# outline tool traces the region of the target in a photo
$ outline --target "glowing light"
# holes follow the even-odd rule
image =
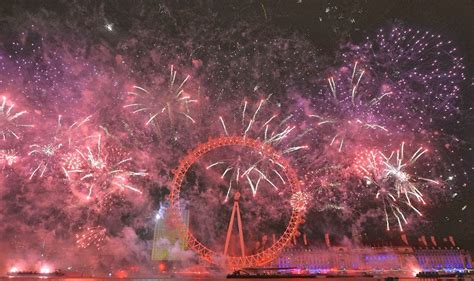
[[[114,24],[112,23],[107,23],[103,26],[107,29],[105,30],[112,32],[113,30]]]
[[[51,268],[49,266],[45,265],[44,265],[41,267],[39,272],[42,274],[48,274],[52,272]]]
[[[157,220],[160,220],[164,218],[166,210],[166,209],[160,201],[160,207],[155,216],[156,221]]]

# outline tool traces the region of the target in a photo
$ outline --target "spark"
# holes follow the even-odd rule
[[[133,159],[129,157],[117,161],[113,161],[111,156],[117,156],[117,153],[112,154],[102,148],[101,136],[99,133],[97,144],[95,149],[87,146],[85,151],[76,150],[77,155],[79,155],[80,159],[73,158],[74,162],[70,164],[68,168],[64,168],[64,171],[68,178],[71,179],[71,174],[76,174],[79,182],[83,185],[87,187],[87,199],[91,198],[95,187],[102,189],[98,191],[108,190],[110,186],[115,186],[121,190],[125,189],[142,194],[142,191],[132,185],[128,184],[129,178],[139,176],[139,177],[148,175],[143,171],[132,171],[127,169],[128,165]]]
[[[18,158],[18,154],[16,150],[14,149],[7,149],[5,150],[0,150],[0,160],[4,162],[7,166],[10,166],[17,162]]]
[[[112,23],[106,23],[104,27],[105,27],[107,31],[112,32],[113,30],[114,24]]]
[[[298,191],[294,193],[293,192],[291,199],[290,198],[290,203],[293,209],[297,210],[299,212],[305,212],[307,209],[308,204],[309,206],[310,196],[308,193],[302,191]]]
[[[8,137],[13,137],[16,139],[20,139],[21,133],[20,133],[24,128],[29,127],[34,127],[30,124],[26,124],[22,122],[22,116],[28,112],[26,111],[21,111],[14,114],[14,105],[12,102],[10,105],[5,96],[2,97],[2,102],[0,106],[0,134],[2,137],[3,141],[6,141]]]
[[[219,170],[220,178],[228,182],[224,202],[227,202],[233,188],[240,187],[244,184],[248,185],[254,197],[256,196],[259,188],[264,182],[278,191],[278,184],[274,179],[281,183],[286,184],[284,177],[279,170],[285,170],[284,166],[271,158],[266,156],[262,152],[251,152],[248,157],[241,155],[234,159],[221,159],[212,162],[206,166],[207,171],[212,168]],[[252,112],[253,105],[245,98],[242,102],[242,110],[236,125],[242,128],[234,133],[229,129],[234,127],[227,125],[222,116],[218,117],[220,125],[226,136],[233,136],[240,131],[243,138],[248,136],[257,139],[261,139],[263,134],[263,142],[276,148],[281,145],[283,140],[289,139],[291,134],[297,127],[284,124],[291,119],[292,115],[286,117],[278,123],[276,121],[278,114],[267,115],[266,108],[271,95],[261,99],[255,104],[256,109]],[[305,145],[295,145],[281,150],[281,155],[292,153],[309,147]],[[259,118],[265,115],[265,119]],[[239,179],[245,179],[242,183]],[[274,175],[272,179],[271,175]]]
[[[105,240],[107,235],[107,231],[104,227],[100,226],[96,226],[98,227],[89,227],[80,234],[76,235],[76,244],[81,248],[87,248],[91,246],[93,246],[99,250]]]
[[[221,161],[220,162],[216,162],[206,167],[206,169],[209,169],[217,165],[225,163]]]
[[[276,169],[272,169],[273,172],[279,177],[283,184],[286,184],[286,182],[282,176]]]
[[[29,180],[31,180],[35,175],[37,171],[40,171],[40,177],[43,177],[44,174],[47,169],[49,164],[53,161],[54,161],[57,151],[62,147],[61,143],[57,144],[49,143],[51,144],[41,145],[36,144],[30,145],[31,151],[27,154],[30,156],[40,155],[42,159],[37,166],[30,175]]]
[[[223,128],[226,135],[227,136],[229,135],[224,121],[222,117],[220,116],[219,115],[219,119],[221,123]]]
[[[133,114],[140,113],[146,113],[148,116],[145,122],[145,126],[149,126],[151,124],[155,124],[159,117],[166,114],[170,122],[173,123],[175,115],[179,115],[196,124],[196,120],[191,115],[189,105],[198,102],[196,99],[192,99],[185,91],[185,87],[191,76],[187,75],[179,85],[176,83],[177,72],[172,64],[170,71],[169,84],[166,90],[160,90],[154,93],[140,86],[134,85],[133,89],[137,91],[128,92],[128,94],[133,100],[122,107],[130,109]],[[166,92],[168,94],[163,94],[162,92]]]
[[[306,149],[309,147],[305,145],[302,146],[299,146],[291,147],[285,150],[284,150],[282,154],[286,154],[297,151],[301,149]]]
[[[244,100],[244,105],[242,113],[242,124],[244,124],[245,118],[245,114],[248,102],[246,101],[248,100]]]
[[[365,72],[366,71],[363,71],[361,72],[356,84],[352,87],[351,98],[352,103],[355,105],[355,96],[356,94],[357,88],[359,85],[360,81],[362,77]],[[355,71],[355,66],[354,68],[354,73]]]
[[[47,135],[41,138],[35,143],[30,145],[28,155],[34,164],[29,178],[30,181],[37,175],[41,178],[45,175],[47,171],[51,172],[55,172],[63,170],[61,166],[61,160],[64,160],[63,155],[67,152],[74,151],[74,133],[82,126],[91,120],[92,115],[90,115],[81,120],[76,121],[69,126],[63,126],[62,121],[62,117],[60,114],[57,119],[56,128],[51,131],[53,135]]]
[[[377,187],[376,199],[382,199],[387,229],[390,230],[389,213],[394,216],[398,224],[400,231],[403,231],[402,223],[406,224],[407,222],[401,206],[406,206],[420,216],[423,215],[414,204],[416,202],[426,204],[425,200],[420,188],[423,182],[439,185],[439,181],[417,176],[409,172],[412,166],[427,150],[421,147],[413,153],[407,161],[405,158],[405,144],[402,142],[400,149],[393,151],[388,155],[378,152],[370,152],[366,160],[368,164],[360,166],[368,185],[373,185]]]

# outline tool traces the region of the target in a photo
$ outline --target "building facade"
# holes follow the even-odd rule
[[[295,268],[306,269],[311,272],[322,273],[345,273],[349,274],[366,273],[376,274],[389,272],[395,275],[404,276],[413,276],[417,273],[423,271],[444,271],[448,272],[461,271],[472,268],[472,262],[470,254],[466,251],[459,248],[434,248],[390,247],[362,247],[358,248],[340,247],[300,247],[294,246],[284,250],[273,265],[280,268]]]

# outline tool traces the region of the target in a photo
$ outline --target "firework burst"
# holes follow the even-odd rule
[[[317,107],[314,109],[317,114],[310,114],[309,117],[316,119],[318,130],[326,133],[330,136],[329,145],[338,149],[338,153],[342,151],[344,147],[351,144],[351,140],[355,138],[359,139],[364,138],[368,139],[389,134],[389,130],[386,125],[395,118],[383,114],[383,108],[387,100],[391,98],[392,92],[385,88],[377,88],[374,82],[373,75],[367,71],[357,61],[349,66],[344,66],[333,72],[327,80],[327,84],[323,86],[320,94],[323,99],[317,102]]]
[[[77,234],[76,237],[76,243],[79,248],[83,248],[94,247],[99,250],[106,239],[107,235],[107,229],[101,226],[96,226],[98,227],[87,227],[81,234]]]
[[[110,148],[108,150],[103,147],[100,133],[97,138],[97,144],[95,148],[88,146],[83,151],[76,149],[77,156],[71,155],[66,159],[67,163],[64,168],[67,178],[73,181],[78,185],[81,192],[87,194],[86,198],[89,199],[93,196],[93,192],[96,192],[98,196],[106,194],[114,187],[123,190],[129,190],[139,193],[143,192],[128,182],[133,177],[141,177],[146,175],[146,171],[132,171],[128,169],[133,158],[129,157],[118,158],[124,153]]]
[[[0,160],[3,164],[5,166],[11,166],[18,161],[18,154],[16,150],[14,149],[3,149],[5,150],[0,150]]]
[[[33,125],[24,123],[21,118],[28,112],[26,111],[14,112],[14,104],[9,102],[4,95],[2,98],[2,102],[0,106],[0,134],[4,142],[10,137],[14,137],[16,139],[20,139],[22,132],[24,128],[33,127]]]
[[[240,135],[244,137],[259,139],[265,144],[275,147],[284,147],[281,154],[283,155],[298,151],[302,149],[306,149],[307,145],[291,146],[292,143],[302,137],[302,135],[289,139],[296,127],[287,124],[291,118],[291,115],[278,122],[278,114],[269,114],[265,112],[266,118],[260,118],[259,114],[263,115],[265,109],[265,105],[269,102],[269,98],[258,100],[255,111],[251,111],[252,106],[247,100],[243,100],[239,117],[235,115],[231,127],[229,127],[222,116],[217,117],[223,132],[226,136],[233,135]],[[231,193],[233,187],[241,185],[247,185],[251,188],[252,194],[255,197],[261,184],[265,182],[274,189],[278,191],[280,185],[286,185],[285,175],[283,170],[284,166],[266,155],[260,151],[245,152],[247,153],[238,153],[237,157],[229,158],[223,157],[217,161],[211,163],[205,168],[210,169],[218,169],[220,174],[220,178],[228,180],[226,196],[224,201],[227,202]]]
[[[196,122],[191,115],[190,110],[190,106],[195,103],[197,103],[197,100],[192,98],[185,90],[186,84],[191,77],[187,75],[181,83],[177,83],[177,72],[172,65],[171,67],[168,87],[162,91],[152,92],[140,86],[133,86],[134,91],[128,92],[128,95],[131,96],[131,102],[125,105],[124,108],[130,109],[134,114],[138,113],[142,113],[146,114],[145,126],[151,125],[155,125],[165,118],[167,118],[171,124],[177,116],[182,116],[192,123]]]
[[[458,51],[451,41],[445,39],[440,35],[428,31],[409,28],[398,23],[387,28],[381,28],[374,37],[368,37],[364,43],[358,46],[349,45],[343,48],[341,56],[343,61],[350,63],[357,60],[363,63],[368,70],[375,74],[377,84],[393,93],[393,102],[385,109],[392,112],[392,114],[418,121],[423,128],[427,125],[431,125],[441,116],[443,120],[448,119],[459,111],[455,102],[458,98],[461,82],[465,80],[463,59],[458,55]]]
[[[367,185],[376,187],[376,198],[382,200],[387,230],[390,230],[390,223],[389,214],[393,215],[398,224],[400,231],[404,231],[402,224],[408,223],[406,216],[403,211],[407,207],[422,217],[422,214],[416,205],[419,204],[426,204],[422,190],[426,185],[435,186],[439,186],[440,182],[427,178],[418,176],[415,172],[410,172],[414,169],[414,165],[420,157],[422,157],[428,150],[421,147],[408,157],[405,158],[404,143],[402,143],[399,149],[387,155],[379,151],[371,151],[363,157],[366,164],[359,164],[362,173]]]
[[[290,203],[293,209],[297,210],[299,212],[305,212],[309,203],[309,201],[311,197],[309,194],[303,191],[299,191],[293,194],[290,200]]]
[[[65,164],[64,159],[69,156],[64,156],[65,153],[73,151],[75,142],[73,132],[89,121],[92,116],[89,116],[80,121],[74,123],[68,127],[63,126],[61,120],[61,116],[58,116],[56,128],[52,137],[46,138],[43,136],[39,139],[37,143],[30,145],[30,150],[27,154],[33,159],[33,163],[35,163],[29,178],[31,180],[37,174],[41,179],[49,169],[54,174],[59,174],[61,170],[65,171],[61,165]]]

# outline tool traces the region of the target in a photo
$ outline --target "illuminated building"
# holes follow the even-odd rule
[[[157,214],[155,219],[156,219],[154,234],[153,244],[152,249],[152,260],[157,261],[171,261],[180,259],[175,255],[171,252],[174,250],[176,251],[180,250],[182,251],[186,249],[186,243],[180,237],[179,231],[171,221],[171,217],[167,211],[168,206],[169,208],[169,202],[164,204],[160,204],[160,209]],[[181,213],[186,228],[186,232],[189,225],[189,211],[182,208]]]
[[[295,268],[306,269],[311,272],[326,273],[345,273],[350,274],[361,273],[382,274],[382,273],[401,276],[413,276],[419,272],[453,272],[464,271],[472,268],[472,259],[469,252],[454,246],[448,247],[430,247],[426,246],[422,247],[401,246],[389,247],[344,247],[330,246],[322,247],[293,245],[284,250],[278,258],[272,265],[281,268]]]
[[[453,271],[462,270],[468,268],[472,268],[472,258],[468,251],[457,248],[445,249],[436,248],[432,249],[419,249],[415,250],[415,255],[420,267],[424,271],[431,271],[442,270],[447,271],[451,270]]]

